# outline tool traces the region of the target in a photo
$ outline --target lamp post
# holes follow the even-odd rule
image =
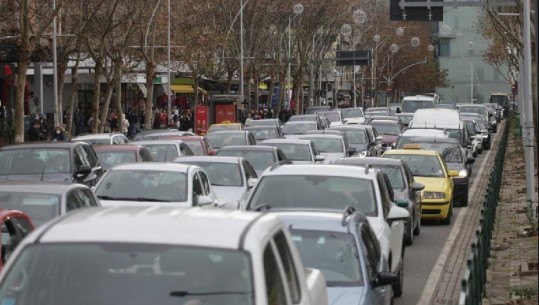
[[[54,120],[55,128],[62,123],[62,111],[58,104],[58,79],[57,56],[57,26],[56,22],[57,20],[56,15],[53,19],[53,31],[52,35],[53,49],[53,91],[54,107],[55,113]],[[53,0],[52,8],[54,12],[56,9],[56,2],[57,1]],[[43,111],[43,109],[40,110]]]
[[[474,72],[473,63],[466,57],[461,54],[461,57],[465,59],[466,61],[470,66],[470,103],[474,103],[474,97],[473,99],[474,93],[474,85],[473,80]],[[469,41],[468,44],[468,50],[471,51],[474,49],[474,45],[473,41]],[[462,37],[464,33],[458,32],[457,35],[458,38]]]
[[[359,9],[354,11],[353,16],[353,20],[358,26],[365,23],[367,19],[367,15],[363,10]],[[354,65],[353,70],[353,91],[352,89],[353,95],[353,107],[357,107],[357,93],[356,74],[356,70],[360,70],[360,66],[358,66]],[[351,48],[354,49],[354,43]]]
[[[287,80],[285,86],[285,91],[287,87],[291,82],[291,27],[292,19],[302,14],[304,10],[304,6],[302,4],[298,3],[293,6],[293,10],[294,16],[295,17],[289,16],[288,21],[288,61],[287,76]],[[285,106],[287,106],[287,103],[285,98]]]
[[[171,2],[172,1],[168,0],[167,7],[167,62],[167,76],[169,85],[167,95],[168,93],[167,106],[167,121],[171,116],[171,98],[172,100],[171,83]]]

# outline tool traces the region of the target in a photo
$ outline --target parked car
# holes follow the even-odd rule
[[[70,183],[81,183],[90,186],[95,185],[102,175],[104,171],[99,162],[96,154],[92,146],[85,142],[54,142],[50,143],[37,143],[21,144],[5,146],[0,148],[0,180],[23,180],[63,182]]]
[[[256,140],[254,136],[251,132],[242,130],[225,130],[221,131],[216,131],[206,135],[206,137],[214,150],[217,150],[221,148],[226,146],[237,145],[256,145]],[[210,154],[214,154],[215,152],[210,152]]]
[[[360,157],[368,157],[380,155],[377,149],[377,144],[375,140],[370,138],[367,129],[364,125],[344,125],[330,128],[329,130],[335,130],[340,131],[345,133],[349,143],[349,147],[356,149],[356,155]]]
[[[133,145],[130,144],[126,145],[97,145],[93,147],[97,155],[99,161],[102,166],[104,171],[108,170],[112,167],[118,164],[137,162],[149,162],[153,161],[151,153],[148,149],[140,145]]]
[[[187,157],[175,159],[176,163],[197,165],[203,169],[207,174],[213,189],[219,200],[219,207],[229,209],[239,209],[239,203],[246,196],[257,181],[257,173],[247,159],[240,157],[201,156]]]
[[[284,138],[284,136],[282,132],[281,127],[277,127],[272,125],[252,125],[254,126],[249,126],[244,128],[244,130],[251,132],[254,136],[257,143],[258,144],[262,141],[269,139],[273,139]]]
[[[82,184],[70,183],[72,184],[50,182],[28,181],[2,181],[0,184],[0,208],[12,210],[20,210],[28,215],[37,228],[49,220],[77,209],[84,208],[97,207],[101,206],[99,200],[88,186]]]
[[[407,163],[415,180],[425,186],[422,192],[422,219],[436,219],[445,225],[450,225],[453,213],[453,182],[451,178],[458,176],[458,171],[454,170],[448,170],[444,160],[440,154],[435,151],[429,150],[419,150],[410,146],[410,149],[399,149],[386,151],[382,157],[387,158],[400,159]]]
[[[182,140],[147,140],[145,141],[137,141],[136,144],[142,145],[150,151],[152,158],[155,162],[173,162],[176,158],[186,156],[193,156],[194,154],[190,147]]]
[[[389,286],[398,282],[398,277],[393,273],[389,272],[387,258],[383,256],[378,240],[366,217],[352,208],[346,208],[344,212],[312,211],[284,211],[275,213],[288,227],[301,257],[306,267],[319,269],[323,273],[327,283],[329,303],[335,305],[346,305],[350,304],[365,305],[388,305],[393,303],[393,293]]]
[[[35,231],[24,239],[14,253],[0,279],[0,300],[23,300],[28,304],[43,304],[43,299],[52,304],[161,304],[165,305],[188,304],[257,305],[274,304],[293,305],[327,305],[326,283],[320,270],[305,269],[287,228],[275,215],[235,211],[213,210],[199,208],[189,209],[166,207],[118,207],[103,209],[90,209],[72,214]]]
[[[357,151],[352,147],[350,147],[348,140],[346,135],[322,134],[306,134],[298,139],[312,140],[318,152],[326,156],[324,162],[326,164],[330,164],[339,158],[344,157],[349,157],[355,155]]]
[[[261,142],[260,145],[272,146],[277,147],[282,151],[290,162],[294,164],[308,164],[321,163],[325,160],[325,156],[320,154],[314,144],[311,140],[295,139],[273,139],[271,140],[266,140]]]
[[[72,141],[82,141],[94,145],[119,145],[126,144],[130,141],[124,134],[120,133],[101,133],[97,134],[91,134],[78,136],[73,138]]]
[[[212,188],[207,175],[202,168],[197,166],[173,163],[144,162],[119,165],[109,170],[95,187],[95,193],[103,206],[136,205],[165,205],[177,207],[208,206],[214,206],[218,204],[216,195]]]
[[[351,166],[335,165],[288,165],[274,167],[260,176],[258,182],[243,205],[241,209],[277,211],[289,209],[304,210],[315,209],[334,210],[341,211],[350,206],[365,214],[374,230],[381,245],[383,255],[387,258],[391,271],[398,275],[399,279],[398,283],[392,286],[396,297],[401,296],[403,287],[404,225],[409,216],[408,211],[395,205],[389,180],[383,173],[376,169],[362,170]]]
[[[23,239],[34,230],[34,226],[29,216],[24,212],[17,210],[12,210],[0,208],[0,221],[2,233],[0,239],[0,252],[1,256],[0,263],[0,269],[1,271],[12,254]]]
[[[252,165],[258,176],[267,169],[277,163],[284,163],[282,164],[290,163],[285,155],[278,147],[270,146],[249,146],[230,146],[224,147],[218,150],[215,155],[217,156],[232,157],[243,157]]]
[[[372,157],[370,158],[342,158],[336,161],[335,164],[354,166],[369,167],[381,170],[389,179],[397,206],[407,209],[410,216],[405,225],[405,232],[404,241],[406,245],[413,245],[413,235],[419,235],[421,228],[421,196],[420,192],[425,187],[422,184],[415,182],[414,178],[406,163],[400,160],[395,160],[386,158]]]

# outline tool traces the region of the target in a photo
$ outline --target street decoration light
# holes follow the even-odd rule
[[[291,83],[291,28],[292,18],[293,17],[289,16],[288,29],[288,63],[287,80],[285,86],[285,91],[287,86]],[[304,10],[304,6],[300,3],[293,5],[293,8],[294,18],[302,14]]]
[[[353,21],[358,25],[365,23],[367,19],[367,15],[366,12],[360,9],[356,10],[355,10],[353,14]]]

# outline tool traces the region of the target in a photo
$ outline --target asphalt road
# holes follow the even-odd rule
[[[404,290],[402,296],[394,300],[394,305],[410,305],[417,304],[427,280],[435,264],[458,215],[461,211],[460,207],[455,207],[451,225],[441,225],[436,222],[422,223],[421,233],[419,236],[415,236],[413,245],[406,247],[405,251],[404,266]],[[483,151],[483,153],[477,157],[473,167],[470,185],[471,188],[488,151]],[[468,198],[472,198],[471,192]],[[484,170],[483,175],[488,173]],[[501,133],[492,135],[496,136]]]

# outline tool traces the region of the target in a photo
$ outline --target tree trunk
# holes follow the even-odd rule
[[[122,75],[122,57],[120,57],[115,60],[114,67],[114,86],[116,89],[116,93],[114,101],[114,104],[117,110],[118,118],[118,123],[119,131],[122,132],[123,126],[123,121],[122,119],[123,115],[123,111],[121,102],[122,94],[122,87],[121,83]]]
[[[67,114],[66,123],[66,134],[69,140],[73,137],[74,133],[72,132],[73,124],[73,115],[75,107],[78,107],[78,105],[75,105],[75,99],[77,95],[78,91],[78,69],[80,62],[80,52],[78,52],[76,61],[75,65],[72,69],[72,77],[71,75],[72,85],[70,95],[67,105],[67,111],[66,109]]]
[[[108,83],[108,87],[106,91],[100,118],[101,123],[98,129],[100,133],[104,132],[104,127],[106,123],[106,120],[110,106],[110,104],[111,98],[115,88],[115,82],[113,81]]]
[[[102,62],[101,58],[97,58],[95,61],[94,76],[94,95],[92,105],[92,118],[93,118],[91,127],[91,133],[95,133],[99,132],[99,125],[102,125],[104,122],[99,123],[99,108],[101,85],[100,79]]]
[[[152,61],[151,63],[146,63],[146,83],[147,93],[145,107],[144,112],[145,110],[144,129],[148,130],[152,128],[152,120],[154,116],[152,112],[153,104],[153,97],[155,65]]]
[[[67,123],[63,121],[63,93],[65,78],[65,74],[67,67],[67,62],[63,60],[62,60],[57,63],[57,70],[58,74],[57,76],[58,84],[57,109],[58,121],[60,125]]]
[[[24,122],[24,105],[26,77],[28,68],[30,63],[30,57],[29,52],[21,52],[20,56],[20,60],[18,64],[17,77],[15,82],[16,84],[16,96],[15,119],[15,134],[14,143],[23,143],[25,135]]]
[[[273,108],[272,102],[274,93],[275,83],[275,79],[274,75],[270,75],[271,79],[270,84],[268,98],[268,106],[271,108]]]

